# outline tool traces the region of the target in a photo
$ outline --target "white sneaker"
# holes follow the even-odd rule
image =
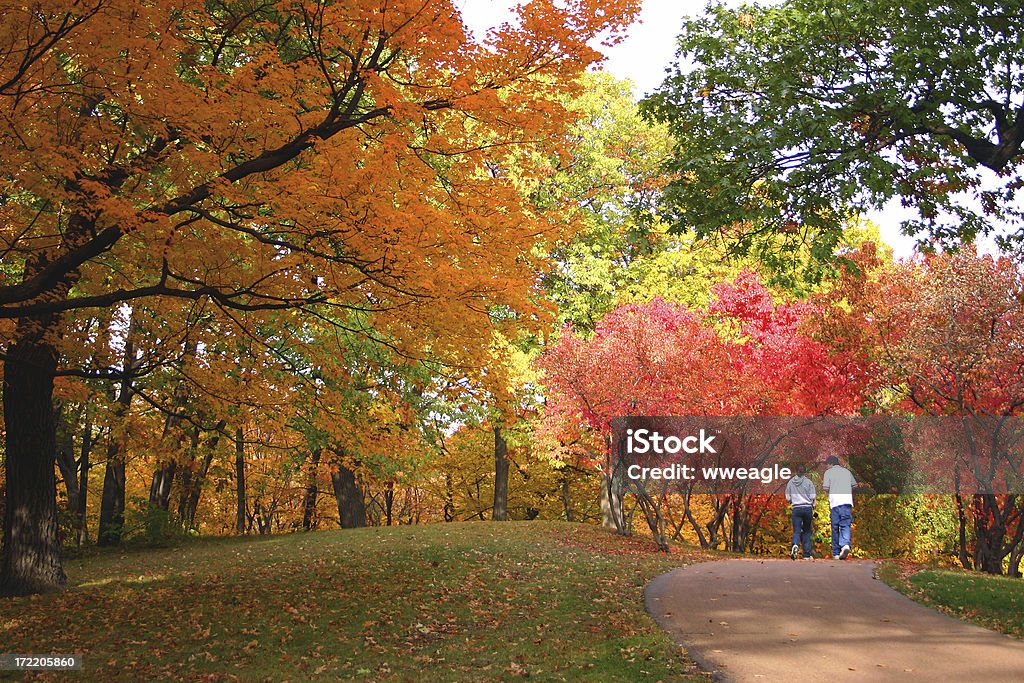
[[[839,555],[833,555],[833,559],[836,560],[837,560],[841,559]]]
[[[800,550],[797,544],[792,545],[790,553],[791,559],[796,560],[798,556]]]
[[[838,554],[838,559],[843,560],[847,559],[851,551],[850,546],[844,545],[841,550],[839,556]]]

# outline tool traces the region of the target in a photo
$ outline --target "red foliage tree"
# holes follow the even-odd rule
[[[972,248],[956,253],[923,257],[881,270],[851,298],[848,330],[859,326],[863,347],[872,351],[885,384],[898,396],[894,410],[915,415],[962,417],[956,424],[975,431],[989,424],[1005,431],[1024,411],[1024,290],[1022,265],[1009,259],[978,255]],[[1018,575],[1024,547],[1024,500],[1015,494],[973,493],[967,501],[960,494],[958,478],[956,497],[961,524],[960,553],[964,567],[1000,574],[1008,557],[1010,574]],[[967,518],[973,524],[974,548],[968,553]],[[971,443],[962,432],[956,440]]]
[[[657,299],[645,304],[625,305],[611,312],[597,325],[593,337],[585,340],[569,329],[543,356],[540,363],[547,376],[548,398],[545,415],[546,428],[573,441],[590,430],[594,452],[605,457],[604,503],[616,527],[628,533],[621,511],[622,501],[611,476],[611,420],[628,416],[728,416],[829,415],[853,413],[862,403],[865,372],[853,353],[837,352],[815,337],[815,323],[822,318],[814,303],[778,299],[767,289],[755,273],[747,271],[732,282],[716,286],[708,309],[696,310]],[[751,506],[767,506],[769,497],[752,498],[741,489],[716,498],[715,515],[706,537],[686,507],[683,511],[703,543],[714,546],[727,514],[733,521],[732,546],[741,551],[750,546]],[[662,521],[656,513],[651,526],[657,539],[661,532]],[[641,507],[652,503],[639,495]]]

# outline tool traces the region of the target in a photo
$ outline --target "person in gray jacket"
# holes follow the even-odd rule
[[[785,491],[785,496],[792,506],[793,539],[790,555],[793,560],[797,559],[802,547],[804,559],[812,559],[813,509],[816,497],[816,489],[814,484],[806,475],[806,466],[801,463],[796,465],[796,476],[792,477],[787,484]]]

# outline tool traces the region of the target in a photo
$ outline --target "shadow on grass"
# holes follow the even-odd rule
[[[623,539],[599,528],[565,523],[524,522],[520,523],[473,523],[306,533],[256,539],[191,540],[171,548],[120,550],[73,558],[66,564],[72,589],[61,595],[0,601],[0,638],[11,651],[84,654],[90,678],[105,680],[265,680],[324,678],[359,680],[511,680],[533,675],[549,680],[693,680],[678,649],[643,612],[642,590],[649,578],[703,556],[687,549],[667,556],[640,539]]]

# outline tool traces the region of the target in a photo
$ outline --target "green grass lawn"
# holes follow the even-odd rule
[[[676,681],[705,680],[643,611],[642,590],[649,579],[676,566],[702,559],[698,550],[675,550],[671,556],[655,552],[649,540],[621,538],[596,527],[565,523],[523,522],[450,524],[307,533],[256,539],[209,539],[165,549],[115,551],[66,561],[70,589],[62,595],[0,600],[0,651],[39,654],[83,653],[85,680],[293,681],[319,678],[376,681],[470,681],[493,680]]]
[[[1024,581],[1012,578],[945,570],[925,570],[908,573],[892,563],[881,566],[879,576],[887,583],[901,592],[918,601],[958,618],[1019,638],[1024,638]]]

